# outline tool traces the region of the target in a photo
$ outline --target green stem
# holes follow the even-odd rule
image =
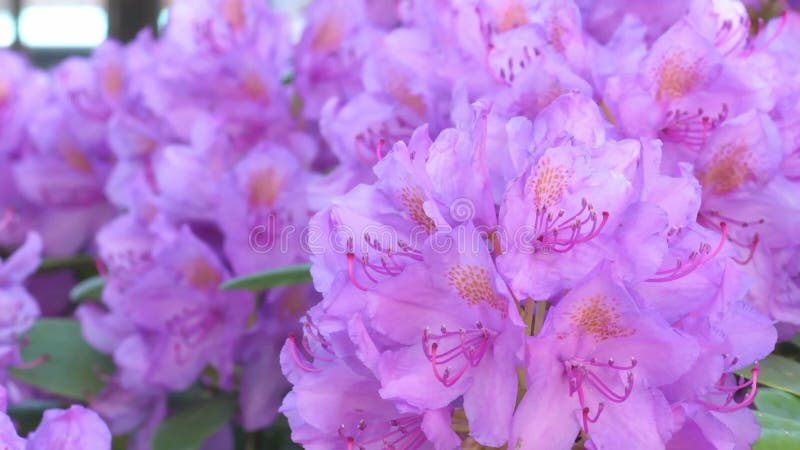
[[[530,334],[534,336],[538,335],[542,328],[548,305],[548,301],[536,301],[536,310],[534,322],[532,331]]]

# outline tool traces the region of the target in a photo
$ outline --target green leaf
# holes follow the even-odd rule
[[[73,302],[79,302],[91,299],[100,299],[101,297],[102,291],[105,285],[105,281],[101,276],[96,276],[84,280],[75,285],[70,291],[69,296]]]
[[[774,389],[761,388],[754,402],[758,409],[755,413],[762,428],[761,437],[754,447],[759,450],[774,449],[791,449],[800,450],[800,398],[786,392]]]
[[[152,439],[153,450],[196,450],[202,445],[204,441],[215,433],[223,426],[230,421],[236,410],[236,399],[232,396],[221,396],[200,401],[180,412],[167,418],[158,428],[155,432]]]
[[[770,414],[774,416],[781,417],[793,420],[800,420],[800,398],[788,393],[776,389],[760,388],[754,402],[759,411]]]
[[[105,384],[101,377],[112,372],[114,367],[110,358],[96,351],[85,342],[80,331],[80,325],[76,320],[59,318],[44,318],[37,321],[22,339],[21,351],[24,362],[44,361],[28,369],[10,368],[10,373],[18,379],[48,392],[73,399],[84,400],[98,393]]]
[[[38,269],[40,271],[52,271],[70,268],[74,268],[84,266],[94,266],[96,260],[90,255],[75,255],[75,256],[64,258],[47,258],[43,260]]]
[[[772,450],[776,449],[787,450],[800,450],[800,422],[786,418],[773,415],[766,412],[758,411],[754,412],[762,428],[760,437],[752,449],[757,450]]]
[[[276,419],[269,427],[262,430],[258,433],[259,443],[262,445],[258,448],[264,448],[280,450],[301,450],[301,447],[295,444],[291,440],[291,430],[285,416],[281,414]]]
[[[126,450],[130,447],[128,445],[131,437],[130,433],[126,435],[121,435],[113,436],[112,445],[112,450]]]
[[[772,354],[760,362],[761,371],[758,377],[758,383],[796,395],[800,396],[800,362],[778,355]],[[751,367],[736,372],[747,378],[751,378]]]
[[[258,291],[280,286],[298,284],[311,281],[310,269],[310,265],[306,264],[299,264],[234,278],[222,284],[220,288],[224,290],[230,290],[245,289],[254,291]]]

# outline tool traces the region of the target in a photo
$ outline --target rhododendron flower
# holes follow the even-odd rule
[[[102,419],[94,412],[77,405],[73,406],[66,410],[49,410],[45,411],[42,421],[37,429],[29,435],[26,449],[32,450],[80,448],[101,450],[111,448],[111,434]]]

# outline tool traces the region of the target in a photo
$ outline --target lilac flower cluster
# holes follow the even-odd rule
[[[650,2],[475,1],[401,2],[376,17],[363,2],[349,1],[345,20],[318,1],[300,47],[320,78],[340,76],[338,84],[306,92],[309,97],[334,91],[320,115],[320,133],[341,160],[337,181],[350,180],[352,188],[311,220],[313,226],[339,238],[312,258],[314,283],[324,298],[303,317],[303,335],[290,335],[281,352],[282,370],[294,387],[282,404],[297,441],[309,449],[458,448],[570,449],[577,443],[586,448],[749,448],[760,432],[749,406],[757,393],[759,361],[771,352],[779,336],[790,338],[800,325],[798,204],[796,119],[798,100],[795,35],[800,23],[793,12],[753,25],[743,4],[730,0],[702,0],[655,5]],[[346,74],[322,72],[341,59],[352,61]],[[750,366],[748,378],[733,374]]]

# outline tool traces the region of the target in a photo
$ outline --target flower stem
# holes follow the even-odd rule
[[[536,311],[533,326],[532,332],[530,334],[534,336],[538,335],[542,328],[548,305],[548,301],[536,301]]]

